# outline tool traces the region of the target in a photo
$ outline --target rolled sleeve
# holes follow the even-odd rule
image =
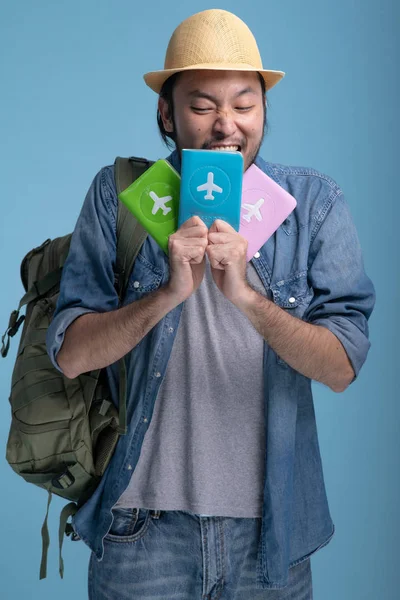
[[[339,339],[347,354],[357,377],[370,349],[368,321],[375,303],[375,292],[373,284],[365,272],[359,239],[347,204],[341,192],[333,201],[322,224],[318,227],[310,248],[310,257],[308,271],[308,278],[314,292],[314,296],[304,316],[305,320],[315,325],[326,327]]]
[[[331,318],[322,319],[314,321],[313,324],[322,326],[330,330],[339,340],[343,346],[348,356],[353,368],[356,378],[361,368],[365,361],[371,344],[366,334],[358,329],[356,325],[349,319],[341,317],[329,317]]]
[[[71,325],[73,321],[84,314],[95,312],[88,309],[75,307],[61,311],[54,317],[46,335],[47,352],[55,368],[62,372],[62,370],[58,364],[56,357],[62,346],[67,328]]]
[[[47,332],[46,343],[49,356],[55,367],[61,371],[57,361],[57,355],[63,343],[66,330],[73,321],[84,314],[105,312],[118,308],[118,296],[115,288],[116,222],[117,200],[112,167],[106,167],[99,172],[94,179],[87,194],[75,227],[71,240],[70,250],[64,266],[60,286],[60,291],[54,316]]]

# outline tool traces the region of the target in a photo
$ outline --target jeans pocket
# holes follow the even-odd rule
[[[105,541],[123,543],[135,542],[143,537],[148,529],[150,517],[150,510],[139,508],[127,508],[119,507],[112,510],[113,516],[114,518],[110,530],[104,539]]]

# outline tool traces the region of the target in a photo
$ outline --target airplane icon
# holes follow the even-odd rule
[[[243,207],[248,210],[248,212],[245,216],[244,214],[243,217],[246,221],[250,223],[251,220],[254,215],[258,221],[262,221],[262,216],[260,212],[260,208],[264,203],[264,198],[260,198],[255,204],[249,204],[245,203],[244,202]]]
[[[149,194],[154,203],[152,210],[152,214],[155,215],[157,214],[158,210],[162,210],[164,216],[168,214],[172,209],[171,207],[166,207],[165,204],[171,200],[172,200],[172,196],[170,196],[158,197],[156,193],[150,190]]]
[[[197,191],[206,191],[207,193],[204,198],[206,200],[214,200],[215,198],[213,194],[211,193],[214,191],[219,193],[223,193],[223,189],[215,184],[214,183],[214,174],[213,172],[209,172],[207,178],[207,183],[201,185],[197,187]]]

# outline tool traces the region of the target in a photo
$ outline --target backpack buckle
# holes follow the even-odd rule
[[[51,484],[54,487],[58,489],[62,489],[64,490],[68,488],[75,483],[75,479],[68,469],[62,473],[62,474],[52,479]]]
[[[19,311],[14,309],[11,313],[7,329],[1,339],[2,344],[1,351],[1,355],[4,359],[7,356],[10,345],[10,338],[14,336],[18,331],[21,324],[25,319],[25,315],[21,315],[19,318]]]
[[[9,328],[8,333],[9,336],[12,337],[18,332],[20,326],[23,322],[25,319],[25,315],[21,315],[12,327]]]
[[[19,315],[19,311],[17,310],[13,310],[10,315],[8,327],[8,329],[11,329],[15,327]]]

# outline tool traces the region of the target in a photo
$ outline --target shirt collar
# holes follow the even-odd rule
[[[166,159],[179,174],[181,174],[181,163],[179,154],[177,150],[175,149]]]

